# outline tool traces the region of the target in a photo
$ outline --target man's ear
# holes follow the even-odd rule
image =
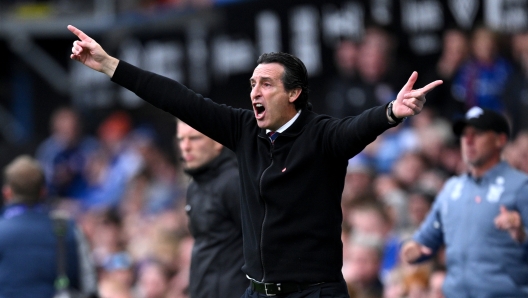
[[[298,88],[288,91],[289,101],[290,103],[294,103],[300,95],[302,91],[302,89],[301,88]]]
[[[496,144],[498,148],[504,148],[506,145],[508,141],[508,136],[506,134],[502,133],[500,134],[499,134],[496,140]]]
[[[5,185],[2,188],[2,192],[4,199],[5,202],[10,202],[13,196],[12,190],[9,186]]]

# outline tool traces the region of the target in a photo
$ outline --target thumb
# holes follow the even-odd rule
[[[500,208],[500,213],[502,213],[503,214],[508,212],[508,211],[504,205],[501,205]]]
[[[93,42],[93,40],[89,40],[89,41],[84,40],[80,41],[76,41],[80,47],[91,49],[96,47],[97,43]]]

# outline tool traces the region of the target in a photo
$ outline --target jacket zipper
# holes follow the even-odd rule
[[[263,243],[264,224],[267,216],[267,205],[263,195],[262,188],[262,180],[265,173],[268,169],[270,169],[273,164],[273,151],[274,145],[275,144],[271,143],[270,154],[270,158],[271,162],[269,166],[262,172],[259,185],[260,196],[264,203],[264,216],[261,227],[260,246],[260,250],[261,264],[263,272],[263,276],[261,282],[265,281],[266,272],[264,264]]]

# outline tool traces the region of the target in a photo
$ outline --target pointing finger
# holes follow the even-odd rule
[[[433,89],[442,84],[443,84],[443,81],[441,80],[437,80],[433,82],[432,82],[425,86],[419,89],[418,90],[422,91],[424,95],[429,92]]]
[[[71,25],[68,25],[67,27],[69,31],[70,31],[74,34],[82,41],[88,42],[92,41],[92,39],[82,31],[75,27]]]

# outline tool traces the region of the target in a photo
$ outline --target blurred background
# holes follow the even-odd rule
[[[24,153],[36,156],[45,166],[51,199],[77,219],[89,237],[100,272],[102,297],[185,297],[189,247],[192,242],[186,230],[185,191],[188,179],[181,171],[174,142],[175,122],[172,116],[153,107],[110,81],[105,75],[94,72],[69,59],[75,37],[65,27],[73,24],[98,41],[109,54],[138,66],[180,81],[192,89],[218,102],[241,108],[250,108],[248,81],[260,53],[275,51],[290,52],[303,60],[310,74],[311,100],[315,111],[341,117],[356,115],[365,109],[391,101],[415,69],[419,74],[418,88],[438,78],[446,82],[430,94],[423,113],[386,132],[350,162],[343,199],[344,212],[345,276],[355,297],[432,297],[435,273],[442,267],[442,259],[419,269],[400,268],[396,254],[398,241],[410,235],[423,219],[445,179],[464,170],[449,123],[474,105],[490,108],[506,114],[515,131],[504,156],[516,167],[528,171],[528,22],[528,0],[281,0],[1,0],[0,5],[0,164],[2,168],[17,155]],[[383,238],[381,249],[378,242],[352,235],[365,221],[361,216],[379,222],[379,231],[365,231]],[[371,283],[378,285],[376,294],[368,295]],[[371,249],[362,251],[355,246]]]

